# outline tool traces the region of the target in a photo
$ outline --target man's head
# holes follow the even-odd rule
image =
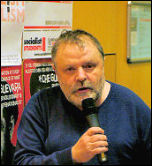
[[[76,30],[74,31],[68,31],[62,34],[56,42],[53,48],[52,49],[52,57],[54,64],[54,68],[56,72],[60,86],[67,100],[76,106],[81,109],[82,105],[82,100],[89,97],[93,98],[99,104],[97,105],[101,104],[101,98],[105,80],[104,73],[104,61],[103,63],[104,55],[103,50],[96,38],[95,38],[90,34],[84,31],[80,30]]]

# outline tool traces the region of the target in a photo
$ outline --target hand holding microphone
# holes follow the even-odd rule
[[[78,163],[82,163],[86,162],[90,160],[96,155],[98,155],[98,158],[100,162],[104,162],[107,161],[107,158],[104,152],[108,151],[107,145],[108,147],[107,138],[104,134],[104,130],[99,127],[99,125],[96,113],[95,113],[96,111],[94,107],[94,105],[92,101],[94,99],[89,99],[91,98],[83,100],[82,104],[84,113],[88,122],[90,126],[90,127],[80,138],[77,142],[72,148],[72,157],[74,161]]]

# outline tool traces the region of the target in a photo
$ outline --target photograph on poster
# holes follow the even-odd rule
[[[10,85],[2,78],[1,83],[1,164],[6,164],[11,165],[15,148],[11,141],[15,124],[16,124],[18,116],[18,103],[16,99],[15,95],[14,95]],[[9,155],[9,159],[8,157]]]

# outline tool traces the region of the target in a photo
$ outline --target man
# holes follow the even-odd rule
[[[135,164],[150,164],[150,111],[147,105],[134,93],[130,90],[126,88],[111,82],[105,80],[104,71],[104,54],[99,42],[90,34],[81,30],[76,30],[63,33],[56,42],[52,50],[53,67],[57,75],[60,86],[53,88],[41,90],[41,91],[32,96],[23,113],[19,128],[18,129],[18,138],[14,160],[16,164],[21,164],[56,165],[61,165],[65,164],[70,165],[74,164],[91,165],[97,165],[101,164],[106,165]],[[89,127],[88,123],[83,113],[82,101],[87,98],[92,98],[95,102],[96,106],[98,110],[97,114],[100,126],[101,127]],[[100,163],[97,156],[101,154],[105,153],[108,159],[105,163]]]

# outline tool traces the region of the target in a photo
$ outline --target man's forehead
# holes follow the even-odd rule
[[[67,44],[63,43],[62,46],[61,44],[56,55],[55,61],[57,60],[58,62],[66,64],[64,63],[70,63],[82,61],[94,61],[94,59],[98,59],[99,61],[98,57],[102,58],[101,57],[99,50],[93,45],[89,43],[91,42],[86,41],[83,45],[83,47],[80,46],[74,43],[65,43]]]
[[[97,50],[97,47],[94,42],[90,39],[91,38],[85,35],[81,35],[77,37],[77,40],[70,40],[61,42],[58,48],[58,49],[62,47],[62,48],[68,46],[74,46],[74,45],[79,47],[79,49],[83,49],[87,46],[91,47],[95,47]]]

